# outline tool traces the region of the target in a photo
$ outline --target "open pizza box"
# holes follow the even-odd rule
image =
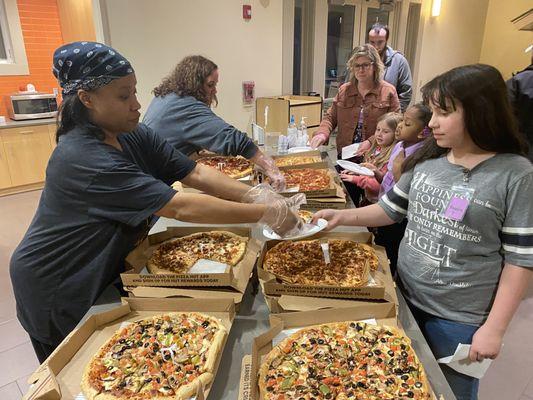
[[[373,300],[386,300],[394,290],[394,285],[390,271],[388,259],[384,248],[373,244],[373,237],[371,233],[367,232],[321,232],[313,236],[303,240],[313,240],[317,239],[324,243],[329,239],[344,239],[351,240],[371,245],[374,249],[379,260],[379,265],[377,271],[370,271],[368,283],[366,285],[357,287],[324,286],[315,286],[309,285],[284,283],[280,281],[271,273],[262,268],[265,253],[281,241],[271,240],[266,242],[260,254],[257,268],[259,278],[264,294],[268,296],[279,296],[283,295],[326,298],[354,299]]]
[[[282,314],[269,316],[271,329],[265,333],[255,338],[252,344],[252,354],[243,357],[239,395],[239,400],[261,400],[258,385],[258,377],[262,359],[269,353],[276,344],[300,328],[326,323],[348,321],[363,321],[376,324],[392,326],[401,330],[406,335],[398,324],[396,307],[391,303],[368,304],[360,303],[349,307],[330,310],[320,310]],[[437,398],[433,395],[433,400]]]
[[[85,367],[103,344],[121,327],[124,322],[132,321],[168,312],[200,312],[220,319],[229,332],[235,316],[235,309],[232,300],[218,299],[214,300],[186,299],[148,299],[122,298],[122,305],[107,311],[92,315],[69,334],[49,357],[30,377],[28,381],[31,385],[24,399],[29,400],[86,399],[81,393],[80,384]],[[197,393],[196,400],[206,399],[209,393],[210,384]],[[215,377],[219,366],[226,340],[216,362],[214,372]]]
[[[276,155],[272,155],[272,157],[277,163],[277,160],[294,158],[296,159],[304,157],[306,158],[310,158],[310,162],[284,166],[278,165],[278,169],[288,169],[297,166],[306,168],[311,166],[317,163],[323,163],[321,154],[319,150],[311,150],[307,151],[290,154]]]
[[[318,197],[314,198],[306,196],[307,203],[300,206],[301,210],[302,209],[314,211],[324,209],[345,209],[347,204],[346,194],[340,184],[336,184],[337,191],[335,196],[331,197]]]
[[[330,178],[329,184],[327,188],[316,190],[301,190],[297,187],[287,188],[285,192],[280,192],[281,195],[289,197],[294,195],[297,193],[304,193],[308,199],[309,198],[335,197],[338,193],[338,189],[342,190],[336,173],[332,170],[327,162],[323,160],[323,162],[307,165],[300,165],[292,166],[289,168],[282,168],[285,171],[300,169],[305,169],[326,170]],[[260,174],[255,181],[255,183],[261,183],[264,177]],[[301,154],[300,152],[295,154]]]
[[[121,274],[123,285],[131,290],[136,287],[182,287],[198,289],[198,287],[209,288],[215,287],[220,288],[230,288],[242,294],[245,290],[258,255],[262,247],[262,243],[256,239],[251,238],[251,229],[238,227],[203,226],[201,227],[169,227],[164,231],[150,235],[135,248],[126,258],[126,271]],[[180,274],[150,274],[146,269],[147,262],[156,248],[163,242],[169,239],[188,235],[199,232],[209,232],[211,231],[227,231],[248,238],[246,251],[240,262],[234,267],[227,265],[208,263],[197,263],[188,273]]]
[[[398,298],[396,292],[394,283],[391,285],[385,285],[385,294],[383,300],[370,300],[366,301],[362,300],[311,297],[287,295],[276,296],[264,294],[265,301],[271,313],[275,314],[293,312],[309,311],[326,309],[347,308],[357,305],[367,305],[383,303],[391,303],[398,309]]]

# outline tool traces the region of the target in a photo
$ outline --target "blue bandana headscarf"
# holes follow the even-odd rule
[[[76,92],[80,89],[87,90],[93,90],[99,88],[108,84],[112,81],[130,74],[134,72],[130,64],[126,59],[113,49],[103,44],[94,42],[87,42],[75,42],[67,44],[59,48],[54,52],[53,61],[53,73],[63,90],[63,95],[68,95]]]

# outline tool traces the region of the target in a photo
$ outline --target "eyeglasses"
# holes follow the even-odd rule
[[[354,65],[354,69],[368,69],[372,64],[373,66],[374,62],[369,62],[371,63],[355,64]]]

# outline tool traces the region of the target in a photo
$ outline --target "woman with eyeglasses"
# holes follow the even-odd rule
[[[315,148],[326,142],[334,129],[338,128],[336,139],[337,152],[340,156],[343,147],[364,141],[374,134],[379,117],[389,112],[400,112],[399,100],[394,86],[383,80],[383,64],[376,49],[370,43],[356,48],[347,64],[351,76],[350,81],[342,85],[331,106],[316,133],[310,141],[311,146]]]
[[[350,81],[342,85],[331,106],[316,133],[310,141],[311,147],[316,148],[326,142],[334,129],[338,128],[336,139],[337,154],[340,160],[343,147],[356,143],[363,142],[354,156],[361,155],[372,146],[367,139],[374,135],[378,119],[389,112],[400,112],[400,105],[398,96],[394,86],[383,80],[384,66],[376,49],[369,43],[354,49],[353,54],[347,62],[347,66],[350,73]],[[357,205],[363,193],[362,189],[350,182],[345,182],[346,189],[354,204]]]

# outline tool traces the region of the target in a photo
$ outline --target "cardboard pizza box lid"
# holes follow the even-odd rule
[[[309,311],[352,307],[358,304],[366,305],[377,304],[381,304],[374,302],[350,299],[338,299],[328,298],[308,297],[287,295],[277,296],[271,296],[265,295],[265,300],[271,311],[274,314],[290,312]],[[382,302],[393,304],[397,309],[397,306],[394,301],[386,301],[388,300]]]
[[[229,332],[235,316],[235,305],[230,299],[205,299],[207,300],[173,298],[165,299],[123,298],[121,305],[110,310],[92,315],[69,334],[49,357],[29,378],[30,388],[24,398],[30,400],[72,399],[81,393],[80,385],[82,374],[86,365],[98,350],[114,333],[126,321],[132,321],[166,312],[194,311],[204,313],[220,319]],[[215,369],[216,374],[222,354],[223,349],[219,355]],[[203,395],[207,397],[210,387],[206,387]]]
[[[242,360],[241,366],[241,370],[239,395],[238,400],[251,400],[251,393],[252,389],[251,384],[252,378],[251,380],[252,356],[250,355],[245,355]]]
[[[137,287],[125,287],[129,297],[152,298],[182,298],[205,299],[218,299],[216,298],[231,299],[235,304],[235,308],[238,313],[240,305],[242,301],[244,294],[231,288],[212,288],[208,289],[158,287],[149,287],[139,286]]]
[[[266,252],[276,245],[280,241],[270,240],[266,242],[259,256],[257,268],[259,278],[264,294],[271,296],[279,296],[283,295],[328,298],[356,299],[371,300],[391,300],[397,304],[397,298],[391,293],[394,292],[394,285],[390,271],[389,264],[384,247],[373,245],[373,235],[369,232],[320,232],[312,237],[304,240],[312,240],[343,239],[352,240],[370,245],[373,247],[379,260],[379,269],[370,273],[373,281],[370,281],[367,285],[359,287],[319,286],[291,284],[281,282],[272,274],[262,268],[263,263]]]
[[[123,285],[127,287],[147,286],[156,287],[230,287],[241,293],[245,291],[250,276],[263,243],[251,237],[251,229],[242,227],[197,226],[195,227],[170,227],[163,231],[150,235],[137,246],[125,259],[126,271],[120,275]],[[194,274],[190,273],[180,274],[155,274],[141,273],[145,267],[150,256],[160,243],[171,238],[180,237],[200,232],[220,231],[222,230],[231,232],[241,236],[248,237],[246,252],[240,262],[234,267],[227,266],[225,273],[210,273]]]

